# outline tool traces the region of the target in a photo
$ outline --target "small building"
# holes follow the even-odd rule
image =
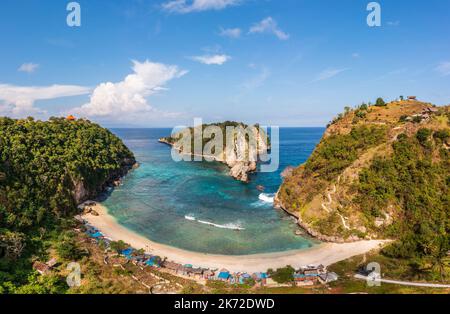
[[[175,272],[176,273],[177,273],[184,267],[180,264],[174,263],[175,262],[166,261],[162,263],[162,267],[166,268],[167,269]]]
[[[228,270],[224,269],[220,270],[220,271],[218,275],[218,280],[224,281],[228,281],[228,280],[230,277],[230,272]]]
[[[76,119],[73,115],[69,115],[69,117],[68,115],[66,119],[69,121],[75,121]]]
[[[51,268],[53,268],[57,263],[57,259],[55,258],[54,258],[50,259],[50,260],[46,262],[46,265],[50,267]]]
[[[210,280],[214,278],[215,276],[215,272],[212,270],[208,270],[210,269],[203,271],[203,278],[207,280]]]
[[[409,96],[406,98],[410,101],[416,101],[417,100],[417,96]]]
[[[37,261],[33,263],[33,269],[37,271],[37,272],[42,275],[46,275],[51,272],[50,271],[51,267],[50,268],[47,264]]]
[[[428,107],[426,108],[425,108],[423,113],[426,114],[430,114],[435,113],[439,111],[439,109],[435,107]]]
[[[148,266],[155,267],[160,267],[161,263],[161,258],[158,256],[152,256],[151,258],[147,260],[145,264]]]
[[[339,277],[338,276],[336,273],[332,272],[326,272],[328,273],[323,273],[319,275],[320,280],[324,283],[329,283],[335,281],[337,281]]]

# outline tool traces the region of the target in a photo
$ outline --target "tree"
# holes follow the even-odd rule
[[[25,235],[20,233],[7,231],[0,235],[0,248],[2,248],[4,252],[5,257],[13,260],[17,259],[21,256],[22,252],[26,245],[25,240]]]
[[[78,260],[84,255],[82,251],[79,248],[75,240],[74,239],[75,235],[71,232],[67,232],[65,233],[59,237],[59,242],[57,246],[57,252],[60,257],[66,260]]]
[[[128,244],[121,240],[117,241],[114,241],[110,243],[110,246],[111,250],[118,252],[116,253],[121,253],[122,251],[127,249],[129,246]]]
[[[384,100],[382,99],[384,98],[379,97],[378,99],[377,97],[376,103],[375,105],[379,107],[387,106],[386,105],[386,104]]]
[[[274,271],[271,269],[268,270],[268,273],[273,280],[280,284],[293,282],[294,278],[295,269],[291,266],[289,265],[285,267],[277,269],[278,270]]]
[[[419,129],[416,135],[417,140],[418,140],[421,145],[425,145],[429,139],[432,133],[433,132],[429,129],[425,128],[420,128],[422,129]]]

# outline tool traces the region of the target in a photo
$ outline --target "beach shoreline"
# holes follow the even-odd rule
[[[382,240],[371,240],[340,244],[336,243],[323,243],[308,249],[271,253],[237,256],[218,255],[187,251],[152,241],[143,236],[136,233],[119,224],[115,218],[108,213],[108,209],[102,205],[97,203],[91,207],[98,215],[86,214],[82,215],[83,219],[96,228],[101,231],[104,236],[114,241],[122,240],[135,249],[144,249],[147,253],[165,258],[171,261],[183,264],[189,264],[204,268],[217,269],[225,268],[234,272],[265,272],[270,268],[274,269],[290,265],[296,268],[307,265],[317,265],[321,264],[327,266],[345,259],[377,249],[389,241]]]

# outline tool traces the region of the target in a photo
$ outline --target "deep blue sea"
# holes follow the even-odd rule
[[[311,239],[295,236],[296,225],[294,220],[282,211],[275,209],[268,200],[278,189],[281,182],[281,172],[289,165],[297,166],[305,162],[322,136],[325,128],[286,128],[280,130],[280,167],[276,173],[257,173],[251,176],[251,184],[239,183],[227,175],[228,168],[223,164],[204,162],[174,162],[171,157],[170,147],[157,142],[159,138],[170,135],[172,129],[112,129],[134,153],[139,163],[140,167],[128,175],[121,186],[115,189],[104,202],[110,213],[124,226],[156,242],[191,251],[215,254],[236,255],[276,252],[312,247],[316,242]],[[265,187],[264,195],[256,188],[259,184]]]

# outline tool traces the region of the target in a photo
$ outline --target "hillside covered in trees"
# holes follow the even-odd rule
[[[437,266],[440,274],[449,273],[448,254],[450,247],[450,192],[450,107],[439,107],[413,100],[392,102],[387,104],[380,100],[374,107],[364,104],[354,109],[349,108],[330,123],[323,138],[307,162],[297,168],[284,181],[277,196],[278,205],[299,218],[299,224],[311,234],[325,241],[346,242],[364,239],[392,239],[396,241],[382,251],[386,256],[407,259],[419,270]]]
[[[114,180],[124,175],[135,163],[134,156],[120,139],[107,130],[86,120],[71,121],[60,118],[52,118],[48,121],[35,121],[31,118],[20,120],[0,118],[0,292],[12,292],[19,287],[28,285],[32,274],[31,265],[34,260],[46,255],[46,240],[58,238],[70,223],[70,217],[74,215],[79,203],[95,196]],[[47,292],[51,292],[55,285],[51,283],[48,291],[44,289],[45,284],[38,285]],[[70,251],[70,245],[64,248]]]

